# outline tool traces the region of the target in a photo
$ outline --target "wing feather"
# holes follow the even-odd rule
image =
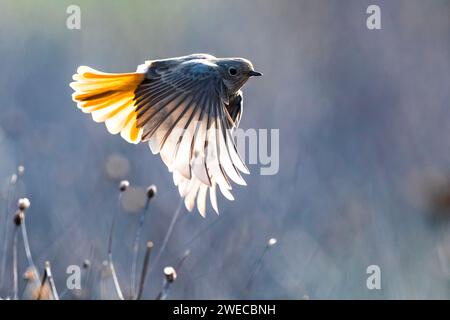
[[[216,66],[208,59],[201,57],[197,59],[182,60],[178,63],[159,61],[149,63],[145,81],[135,89],[133,102],[136,109],[137,127],[142,129],[142,141],[148,141],[153,154],[160,153],[162,160],[173,174],[174,184],[178,187],[180,195],[185,198],[185,206],[190,212],[196,204],[200,213],[204,216],[206,211],[206,200],[208,192],[212,208],[218,213],[216,186],[228,200],[234,200],[231,190],[230,178],[235,183],[246,185],[240,173],[248,171],[240,157],[230,132],[236,125],[238,119],[229,120],[235,115],[240,115],[240,111],[232,113],[226,108],[233,102],[233,97],[229,97]],[[119,123],[128,125],[129,119],[125,118]],[[127,108],[129,100],[120,102]],[[116,117],[121,115],[120,109]],[[232,108],[240,108],[240,105]]]
[[[175,135],[171,136],[171,143],[167,143],[167,147],[173,155],[173,169],[181,172],[183,176],[187,176],[191,177],[192,173],[192,168],[191,145],[195,138],[194,132],[194,128],[196,124],[196,120],[194,121],[192,120],[199,117],[201,106],[201,104],[204,99],[203,95],[196,103],[191,112],[190,115],[186,115],[185,118],[180,126],[180,128]]]

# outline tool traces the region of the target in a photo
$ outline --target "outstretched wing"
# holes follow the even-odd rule
[[[228,188],[222,185],[216,183],[215,179],[211,177],[211,186],[203,183],[194,175],[189,179],[184,177],[176,171],[174,171],[173,176],[174,182],[178,187],[180,195],[185,198],[185,204],[188,209],[192,210],[196,201],[199,212],[204,215],[206,211],[206,200],[209,189],[209,196],[211,204],[215,211],[218,213],[218,209],[216,193],[216,187],[218,186],[224,196],[228,199],[232,201],[235,199]],[[230,98],[230,104],[225,106],[227,111],[226,113],[228,121],[228,130],[231,130],[238,125],[242,114],[242,95],[240,91],[236,96]]]
[[[204,216],[206,195],[209,187],[212,206],[217,211],[217,202],[215,198],[215,188],[217,184],[225,197],[232,199],[230,179],[238,184],[245,185],[245,180],[241,177],[240,171],[248,174],[248,170],[238,153],[230,129],[236,125],[230,114],[230,98],[227,94],[216,65],[208,59],[191,59],[178,63],[159,61],[150,64],[144,80],[135,91],[135,102],[137,117],[137,126],[142,129],[142,141],[148,141],[153,154],[160,153],[162,159],[174,176],[174,183],[179,186],[180,195],[184,197],[186,206],[189,210],[193,209],[196,197],[199,211]]]

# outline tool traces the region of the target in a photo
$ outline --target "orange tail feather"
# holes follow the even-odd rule
[[[116,134],[120,133],[125,140],[131,143],[139,143],[142,133],[142,129],[137,127],[137,122],[134,101],[134,92],[139,84],[144,80],[144,73],[104,73],[82,65],[73,76],[74,81],[70,85],[75,91],[72,95],[73,100],[77,102],[77,106],[85,113],[91,113],[95,122],[105,122],[108,131],[112,134]]]

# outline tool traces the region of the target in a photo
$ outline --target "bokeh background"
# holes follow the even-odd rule
[[[64,292],[67,266],[91,259],[90,298],[115,298],[111,279],[101,266],[107,251],[108,233],[114,213],[120,211],[114,239],[114,261],[125,295],[129,294],[132,245],[148,184],[156,184],[159,194],[151,202],[141,241],[155,242],[155,257],[180,202],[177,190],[161,159],[150,154],[147,144],[132,146],[119,137],[109,135],[103,124],[97,124],[75,107],[68,84],[78,65],[87,65],[109,72],[133,71],[144,60],[204,52],[219,56],[248,57],[265,76],[251,81],[245,87],[245,109],[241,128],[280,128],[280,170],[276,176],[259,176],[259,165],[250,166],[253,175],[247,177],[248,187],[234,187],[235,202],[220,199],[221,216],[216,216],[210,208],[206,219],[183,208],[159,263],[152,267],[143,297],[154,298],[162,286],[162,267],[177,264],[187,249],[191,251],[170,291],[169,298],[189,299],[246,298],[330,299],[365,298],[371,299],[450,298],[450,89],[450,2],[410,0],[380,1],[348,0],[168,1],[0,1],[0,254],[6,257],[6,272],[0,284],[0,297],[11,296],[11,239],[9,235],[4,252],[4,228],[11,223],[17,197],[26,196],[32,201],[26,220],[35,263],[42,268],[46,260],[51,261],[57,287]],[[382,30],[366,29],[366,9],[371,3],[381,6]],[[66,8],[73,3],[81,7],[81,30],[66,29]],[[366,267],[374,264],[381,267],[381,290],[366,289]],[[117,204],[119,180],[128,179],[132,186],[125,195],[120,209]],[[8,198],[8,182],[18,165],[25,165],[25,173],[13,187]],[[254,273],[255,265],[271,236],[279,242],[266,253]],[[20,273],[27,266],[20,245]],[[68,291],[63,298],[80,298],[80,293]]]

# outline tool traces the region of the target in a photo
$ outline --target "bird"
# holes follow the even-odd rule
[[[152,153],[160,155],[162,160],[173,175],[173,179],[188,211],[193,211],[196,202],[199,213],[205,218],[208,190],[211,206],[218,215],[217,186],[225,198],[233,201],[231,181],[240,185],[247,185],[241,174],[250,174],[238,151],[233,138],[233,133],[239,125],[243,111],[243,94],[241,89],[250,77],[262,76],[248,59],[240,58],[217,58],[209,54],[202,53],[166,59],[148,60],[137,67],[136,72],[124,73],[105,73],[86,66],[79,66],[69,86],[74,90],[72,98],[82,112],[91,114],[94,122],[104,122],[109,133],[117,134],[130,143],[148,142]]]

